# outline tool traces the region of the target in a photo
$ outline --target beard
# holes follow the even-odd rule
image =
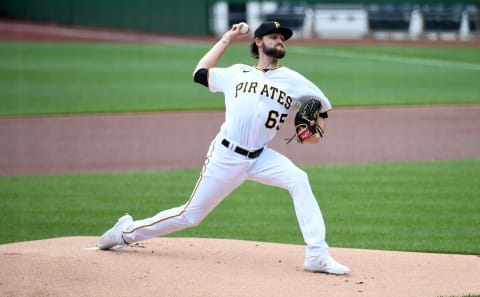
[[[285,49],[283,47],[279,48],[275,46],[271,47],[265,47],[264,45],[263,49],[263,53],[268,56],[274,57],[275,58],[280,59],[284,57],[286,53]]]

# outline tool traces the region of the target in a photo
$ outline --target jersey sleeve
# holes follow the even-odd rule
[[[233,76],[232,65],[231,67],[225,68],[210,68],[208,72],[208,86],[210,91],[215,93],[216,92],[223,92],[226,90],[230,89],[230,84],[231,84],[233,80]]]
[[[317,86],[308,80],[307,79],[307,83],[305,85],[305,93],[300,100],[300,104],[307,100],[313,98],[314,98],[320,101],[322,107],[320,111],[322,113],[332,110],[332,106],[329,99],[327,97]]]

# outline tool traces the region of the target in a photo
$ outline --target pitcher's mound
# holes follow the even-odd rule
[[[73,296],[177,296],[181,297],[218,296],[349,296],[455,296],[480,293],[480,257],[471,255],[454,255],[331,248],[334,258],[350,267],[351,273],[345,276],[337,276],[303,272],[304,246],[230,240],[178,238],[159,238],[114,251],[100,251],[95,248],[98,237],[70,237],[46,240],[0,245],[0,296]]]

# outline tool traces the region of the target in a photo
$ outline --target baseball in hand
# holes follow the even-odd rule
[[[244,22],[240,22],[239,25],[239,29],[240,33],[245,34],[248,32],[249,28],[249,26]]]

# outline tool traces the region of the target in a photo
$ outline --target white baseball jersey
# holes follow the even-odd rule
[[[315,98],[321,101],[322,108],[321,113],[331,109],[331,105],[328,99],[320,89],[299,73],[283,66],[265,72],[254,67],[241,64],[236,64],[226,68],[210,68],[209,73],[209,89],[213,92],[223,92],[225,96],[226,114],[225,121],[221,128],[221,132],[223,136],[236,144],[249,150],[253,150],[263,147],[273,138],[288,115],[294,110],[297,103],[305,99]]]

